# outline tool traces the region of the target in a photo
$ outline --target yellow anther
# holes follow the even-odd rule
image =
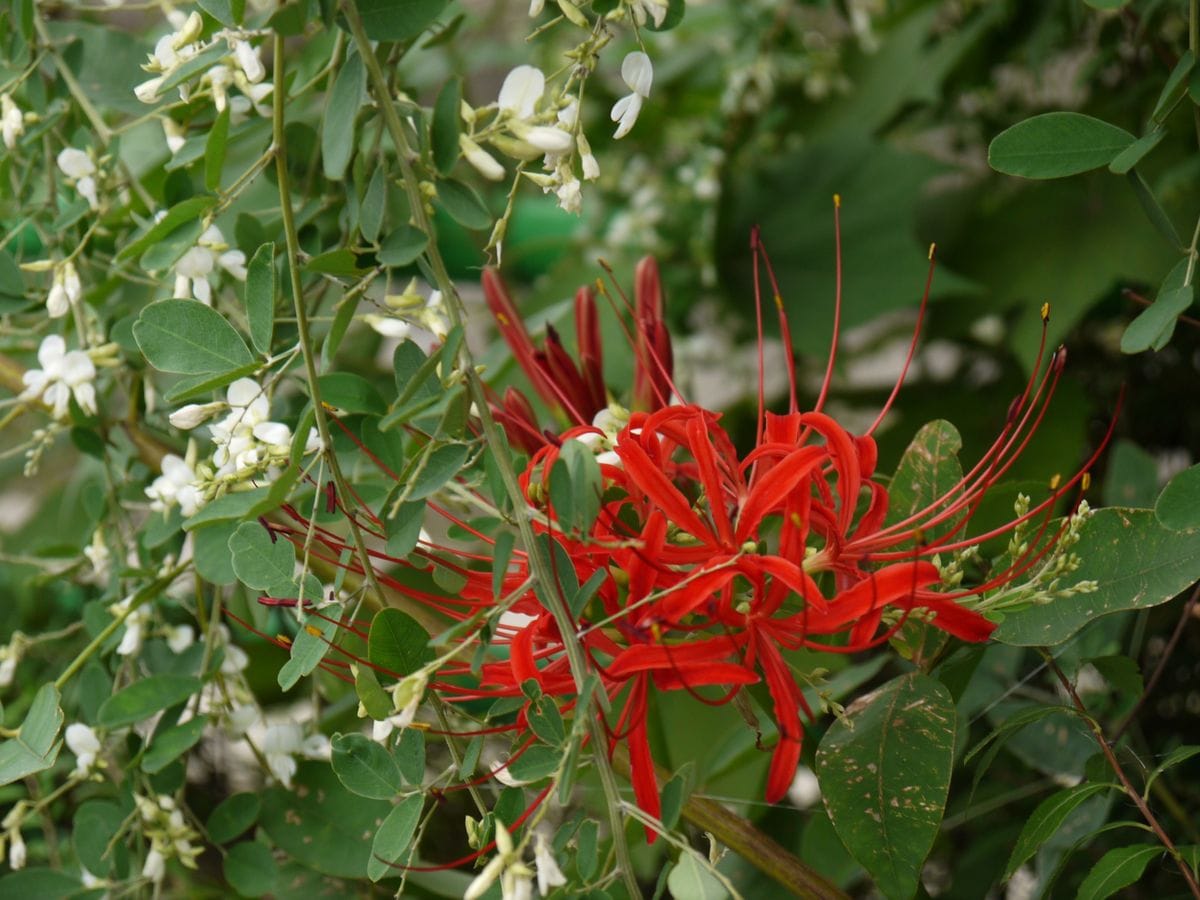
[[[410,723],[407,727],[419,731],[428,731],[432,726],[428,723],[415,721]]]
[[[323,637],[323,635],[319,628],[308,623],[305,627],[305,631],[310,635],[316,637]]]
[[[1050,479],[1049,486],[1051,490],[1057,490],[1061,481],[1061,475],[1057,473]]]
[[[507,327],[510,323],[510,321],[506,315],[502,312],[497,312],[496,317],[499,323],[503,326]]]
[[[283,647],[290,647],[292,642],[290,637],[283,635],[278,635],[276,639]]]
[[[1050,313],[1050,302],[1044,302],[1041,308],[1040,314],[1041,318],[1044,323],[1048,322],[1049,317]]]
[[[775,294],[773,299],[776,307],[778,310],[782,311],[783,307],[783,302],[781,297],[779,294]]]
[[[1080,486],[1082,491],[1086,491],[1090,488],[1091,482],[1091,477],[1090,472],[1084,472],[1081,478]]]
[[[835,193],[833,196],[833,200],[835,208],[840,208],[841,204],[841,199],[840,194]]]
[[[798,512],[792,512],[790,516],[790,520],[793,525],[798,528],[802,528],[804,523],[802,518]]]
[[[660,643],[662,634],[661,626],[657,622],[650,624],[650,631],[655,641]]]
[[[932,261],[935,255],[937,246],[935,242],[930,244],[928,255],[928,259]]]

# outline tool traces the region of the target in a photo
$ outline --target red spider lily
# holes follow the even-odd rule
[[[596,414],[609,406],[603,371],[603,358],[595,296],[591,288],[583,285],[576,293],[574,307],[579,363],[573,361],[553,326],[547,325],[543,349],[537,349],[496,270],[485,268],[482,278],[484,294],[502,335],[538,396],[559,419],[571,426],[590,425]],[[654,409],[665,405],[670,401],[672,357],[670,339],[663,318],[664,305],[658,268],[655,260],[648,256],[637,265],[633,306],[630,310],[634,325],[631,333],[621,318],[636,357],[631,409]],[[509,386],[502,400],[493,402],[493,412],[514,445],[531,453],[546,444],[546,434],[538,425],[532,403],[517,389]]]
[[[740,455],[716,413],[683,401],[674,385],[657,268],[651,259],[638,265],[629,343],[637,359],[630,414],[615,437],[592,424],[596,412],[608,408],[594,294],[582,287],[575,298],[578,363],[550,328],[541,350],[532,341],[496,273],[484,272],[484,290],[500,329],[536,393],[567,427],[560,435],[540,429],[531,403],[514,388],[495,409],[512,442],[532,454],[520,480],[542,536],[553,544],[553,559],[570,563],[572,579],[595,586],[594,596],[574,614],[573,635],[597,674],[610,711],[600,714],[610,745],[628,743],[636,801],[657,817],[659,800],[647,725],[652,693],[684,690],[705,704],[727,703],[746,685],[762,681],[780,734],[767,771],[766,798],[774,803],[787,794],[804,740],[801,711],[812,717],[786,654],[799,649],[851,654],[883,645],[912,617],[961,640],[975,642],[988,639],[995,623],[959,602],[1017,581],[1051,551],[1060,533],[1049,526],[1056,505],[1085,482],[1093,459],[1026,512],[981,534],[968,531],[981,501],[1027,448],[1047,410],[1066,361],[1061,349],[1043,363],[1045,331],[1033,376],[1013,404],[994,443],[954,486],[922,508],[889,522],[890,490],[876,475],[877,449],[872,435],[895,400],[915,352],[933,275],[933,252],[913,336],[902,372],[878,416],[864,434],[854,435],[823,410],[832,382],[841,300],[840,234],[836,202],[837,282],[834,337],[824,378],[812,409],[801,411],[790,355],[790,333],[774,272],[757,233],[752,238],[762,368],[761,262],[765,266],[789,360],[788,411],[768,413],[760,378],[754,447]],[[371,562],[416,568],[447,567],[466,583],[456,596],[413,589],[382,571],[379,582],[455,621],[494,611],[501,598],[526,620],[501,618],[493,627],[493,652],[481,662],[450,661],[430,680],[430,688],[452,703],[523,696],[530,680],[567,715],[579,703],[560,625],[530,582],[527,556],[516,550],[496,591],[488,563],[491,540],[439,506],[430,506],[483,545],[472,552],[423,543],[404,561],[370,549]],[[560,527],[547,487],[564,442],[573,439],[612,448],[598,463],[604,485],[598,514],[583,534]],[[944,590],[935,555],[961,552],[1040,520],[1024,551],[973,586]],[[362,573],[358,560],[345,562],[346,540],[286,507],[298,526],[272,529],[335,564]],[[383,522],[355,496],[353,508],[338,506],[377,542],[385,539]],[[485,731],[512,730],[528,743],[528,702],[513,723]],[[476,645],[480,638],[471,633],[458,640]],[[350,664],[331,659],[335,671]]]

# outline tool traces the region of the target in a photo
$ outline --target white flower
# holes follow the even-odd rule
[[[159,98],[159,91],[161,86],[165,80],[165,76],[157,76],[140,83],[134,87],[134,92],[135,96],[141,103],[152,104],[157,102]]]
[[[648,15],[652,18],[656,27],[661,27],[669,10],[668,0],[631,0],[630,4],[637,24],[641,26],[645,24]]]
[[[116,650],[116,655],[127,656],[136,655],[141,648],[146,627],[149,622],[150,613],[148,607],[142,606],[127,615],[124,620],[124,626],[125,630],[121,641]],[[110,606],[110,611],[115,615],[120,615],[127,610],[132,600],[131,596],[119,602]]]
[[[98,209],[98,201],[97,188],[94,176],[97,170],[94,162],[86,152],[72,147],[66,147],[57,155],[57,164],[69,182],[73,182],[76,189],[88,202],[91,209]]]
[[[96,369],[89,355],[81,350],[66,351],[64,339],[59,335],[48,335],[42,342],[38,351],[38,360],[42,368],[27,370],[22,378],[26,388],[20,395],[21,400],[39,398],[52,409],[52,415],[57,419],[66,419],[71,395],[84,412],[94,415],[97,411],[94,384]]]
[[[76,722],[68,726],[65,732],[65,740],[69,750],[76,756],[76,766],[73,773],[85,777],[92,769],[102,748],[101,742],[93,730],[85,724]]]
[[[14,678],[18,660],[17,656],[9,651],[8,647],[0,648],[0,687],[6,687],[10,686]]]
[[[469,885],[464,893],[464,900],[478,900],[499,877],[501,882],[501,890],[502,900],[529,900],[532,895],[532,872],[515,851],[511,837],[503,823],[497,820],[495,824],[495,837],[497,853]]]
[[[510,122],[510,129],[515,136],[543,153],[557,155],[568,152],[573,145],[574,139],[570,133],[557,127],[529,125],[519,121]]]
[[[246,41],[235,40],[233,44],[233,50],[235,58],[249,82],[254,83],[260,82],[265,77],[265,70],[260,60],[258,50]]]
[[[460,135],[459,141],[461,149],[467,161],[484,177],[493,181],[500,181],[505,177],[506,172],[503,166],[492,156],[475,142],[465,135]]]
[[[58,318],[64,316],[69,310],[71,305],[79,300],[82,296],[82,285],[72,261],[69,260],[55,267],[52,286],[46,301],[48,314],[52,318]]]
[[[161,121],[165,139],[168,147],[172,154],[176,153],[182,148],[186,141],[185,132],[182,126],[169,117],[164,117]]]
[[[535,839],[535,865],[537,873],[538,889],[540,895],[546,896],[553,887],[565,885],[567,880],[558,866],[549,844],[542,832],[538,832]]]
[[[529,17],[536,17],[540,15],[544,8],[545,0],[531,0],[529,10]]]
[[[635,51],[628,54],[622,62],[621,76],[631,93],[618,100],[613,106],[610,116],[612,120],[620,123],[613,137],[618,139],[626,135],[633,126],[640,112],[643,100],[648,98],[652,84],[653,76],[652,64],[648,56],[642,51]]]
[[[167,628],[167,643],[172,652],[176,654],[180,654],[194,643],[194,629],[189,625],[180,625]]]
[[[330,751],[329,739],[320,733],[305,737],[301,725],[294,723],[282,723],[268,726],[261,747],[271,773],[286,788],[291,788],[291,780],[298,768],[294,756],[299,755],[311,759],[328,759]]]
[[[90,562],[97,578],[102,581],[107,579],[110,570],[111,554],[104,541],[102,531],[98,528],[93,534],[89,545],[83,549],[84,555]]]
[[[581,182],[573,176],[564,180],[562,184],[556,189],[556,194],[560,208],[569,213],[580,214],[582,207]]]
[[[174,296],[185,298],[192,297],[210,306],[212,298],[212,285],[209,278],[219,267],[235,278],[244,281],[246,277],[246,260],[243,251],[228,248],[223,235],[216,226],[210,226],[201,235],[196,245],[188,250],[176,263],[174,268],[175,274]]]
[[[9,832],[10,844],[8,858],[10,867],[14,870],[18,870],[25,867],[27,858],[27,849],[20,832],[19,828],[14,827]]]
[[[155,511],[166,511],[177,502],[184,517],[193,515],[203,503],[203,496],[200,490],[201,483],[191,465],[176,454],[166,454],[161,461],[162,474],[144,491],[151,502],[151,509]]]
[[[3,137],[3,142],[7,149],[11,150],[15,148],[17,141],[24,133],[25,128],[24,117],[20,110],[13,101],[7,92],[0,96],[0,131]]]
[[[142,877],[156,883],[161,882],[165,875],[165,859],[162,853],[156,848],[152,848],[148,853],[142,871]]]
[[[67,178],[75,180],[95,174],[96,167],[90,156],[85,151],[70,147],[61,150],[57,157],[57,165]]]
[[[188,404],[173,412],[169,416],[170,423],[173,427],[183,430],[190,430],[203,423],[220,411],[226,408],[226,404],[219,402],[204,404]]]
[[[594,180],[600,176],[600,170],[596,157],[592,154],[589,142],[581,132],[577,138],[577,144],[581,160],[583,176],[585,180]]]
[[[820,801],[822,793],[817,777],[810,768],[801,764],[797,769],[792,783],[787,792],[788,799],[799,809],[809,809]]]
[[[498,105],[501,110],[508,112],[520,119],[528,119],[533,115],[538,102],[544,93],[545,85],[545,77],[541,70],[536,67],[528,65],[521,65],[512,70],[506,77],[499,92]]]

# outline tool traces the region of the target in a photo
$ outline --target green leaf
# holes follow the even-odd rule
[[[1042,801],[1026,821],[1006,865],[1002,880],[1006,880],[1048,840],[1056,833],[1066,819],[1079,805],[1092,796],[1116,787],[1110,784],[1082,784],[1058,792]]]
[[[241,895],[248,897],[258,897],[275,891],[279,873],[279,868],[269,847],[257,841],[245,841],[230,848],[223,861],[223,869],[226,881]]]
[[[367,875],[373,882],[394,871],[392,864],[396,863],[408,848],[420,819],[424,804],[424,798],[418,794],[412,794],[392,809],[374,837],[371,856],[367,868]]]
[[[197,301],[178,299],[169,299],[153,303],[144,308],[133,326],[134,337],[150,364],[161,371],[188,374],[218,373],[252,362],[253,358],[241,337],[229,322],[213,309]]]
[[[1192,50],[1186,50],[1179,58],[1161,92],[1151,116],[1152,120],[1161,124],[1166,118],[1187,90],[1188,84],[1188,77],[1194,68],[1196,60]]]
[[[309,258],[304,265],[305,271],[331,275],[344,278],[354,277],[366,271],[360,266],[357,254],[349,248],[336,248]]]
[[[42,868],[30,868],[23,870],[9,873],[0,879],[0,898],[7,900],[65,900],[78,895],[82,887],[79,878],[56,869]]]
[[[1155,194],[1135,167],[1125,174],[1134,192],[1135,196],[1145,215],[1173,250],[1183,250],[1183,245],[1171,219],[1159,202]]]
[[[160,242],[181,226],[201,219],[219,201],[215,195],[199,195],[184,200],[169,209],[162,219],[150,225],[144,232],[129,243],[117,254],[118,261],[124,261],[139,256],[152,246]]]
[[[270,355],[273,331],[276,290],[276,272],[274,264],[275,246],[272,241],[259,247],[248,264],[245,286],[245,304],[251,340],[255,348],[264,355]]]
[[[414,262],[425,249],[428,244],[428,236],[414,226],[405,224],[392,231],[384,240],[378,254],[378,261],[386,266],[401,267]]]
[[[549,487],[550,499],[559,527],[569,534],[587,533],[598,515],[603,487],[603,479],[593,451],[578,440],[567,440],[561,445],[559,457],[552,468]]]
[[[272,510],[276,504],[271,498],[272,488],[266,485],[250,490],[226,494],[207,504],[183,522],[183,529],[191,530],[223,521],[237,520],[264,514]]]
[[[1153,507],[1158,493],[1157,463],[1154,456],[1130,440],[1122,439],[1114,442],[1109,454],[1109,461],[1104,483],[1103,506]]]
[[[414,618],[396,608],[386,608],[379,611],[372,621],[368,635],[368,659],[372,664],[397,677],[402,677],[418,670],[434,658],[433,650],[428,646],[429,635]]]
[[[234,27],[240,25],[244,12],[245,0],[198,0],[198,5],[206,12],[225,26]]]
[[[257,793],[242,792],[232,795],[221,802],[209,816],[206,826],[210,840],[215,844],[226,843],[241,835],[257,821],[262,807],[262,801]]]
[[[1200,754],[1200,745],[1182,745],[1172,750],[1150,773],[1146,778],[1143,793],[1143,799],[1149,796],[1151,784],[1166,771],[1183,762]]]
[[[366,72],[361,58],[355,52],[346,59],[336,77],[328,99],[322,130],[322,159],[325,177],[336,182],[342,179],[355,147],[356,136],[355,119],[365,96]]]
[[[450,444],[438,447],[429,454],[421,471],[416,476],[414,484],[409,496],[409,500],[418,500],[433,494],[459,473],[469,454],[469,448],[462,444]]]
[[[1161,844],[1141,844],[1110,850],[1096,863],[1080,885],[1075,900],[1102,900],[1114,894],[1119,890],[1138,881],[1149,862],[1165,852]]]
[[[205,173],[204,178],[206,191],[215,191],[219,189],[221,176],[224,164],[229,131],[230,113],[231,107],[226,105],[225,109],[218,115],[208,135],[205,148]]]
[[[1093,8],[1101,10],[1116,10],[1121,8],[1128,4],[1131,0],[1084,0],[1085,4]]]
[[[661,32],[673,29],[683,20],[686,9],[686,0],[667,0],[667,11],[664,16],[661,24],[656,24],[652,18],[648,19],[646,26],[650,31]]]
[[[158,88],[158,94],[160,98],[165,97],[175,88],[203,72],[207,72],[224,57],[230,54],[229,45],[224,41],[216,41],[213,45],[189,59],[171,71]]]
[[[208,717],[202,715],[167,729],[160,734],[156,733],[149,748],[142,758],[141,767],[144,772],[151,774],[158,772],[193,747],[199,740],[208,722]]]
[[[1164,128],[1158,128],[1144,135],[1116,156],[1109,165],[1109,169],[1112,173],[1122,175],[1126,174],[1160,143],[1167,133]]]
[[[562,718],[557,706],[552,698],[542,696],[536,701],[530,704],[527,713],[529,725],[534,734],[543,742],[553,747],[558,747],[565,741],[566,733]]]
[[[712,867],[695,852],[689,849],[681,853],[679,860],[671,869],[667,879],[667,886],[675,900],[721,900],[729,895],[720,880],[713,874]]]
[[[1059,178],[1081,173],[1109,164],[1136,139],[1125,130],[1098,119],[1074,112],[1052,112],[1036,116],[1013,125],[997,136],[989,145],[988,160],[992,168],[1001,173],[1035,179]]]
[[[455,222],[471,230],[483,230],[491,227],[494,219],[486,206],[474,189],[464,183],[451,179],[446,179],[438,183],[438,199],[442,206]]]
[[[1167,484],[1159,496],[1155,505],[1155,516],[1160,524],[1174,531],[1183,531],[1200,527],[1200,463],[1176,474]]]
[[[119,831],[126,814],[116,803],[103,800],[88,800],[79,807],[73,817],[73,828],[72,841],[79,860],[87,871],[103,877],[111,870],[124,849],[115,847],[110,852],[108,845],[109,838]]]
[[[946,686],[918,671],[894,679],[848,707],[845,718],[834,722],[821,741],[816,760],[826,808],[840,839],[888,897],[907,898],[916,893],[921,868],[937,834],[945,806],[954,754],[956,715],[952,698]]]
[[[360,703],[372,720],[381,721],[392,715],[394,711],[391,697],[381,688],[373,670],[368,666],[360,664],[355,667],[355,691]]]
[[[386,412],[386,404],[376,387],[361,376],[348,372],[331,372],[318,377],[318,383],[321,399],[328,404],[354,414],[363,414],[381,416]]]
[[[382,224],[387,195],[387,185],[384,167],[380,164],[375,166],[371,179],[360,202],[359,221],[359,229],[362,236],[369,243],[377,240]]]
[[[391,755],[378,743],[359,733],[336,734],[332,741],[332,766],[342,784],[351,792],[367,798],[389,800],[395,797],[402,783],[399,770]]]
[[[164,399],[171,404],[197,399],[231,383],[239,378],[253,376],[260,366],[257,362],[250,362],[236,368],[216,373],[205,373],[183,378],[164,393]]]
[[[962,469],[957,455],[962,447],[962,439],[956,428],[948,421],[936,420],[926,424],[919,430],[902,457],[889,487],[889,502],[886,524],[890,525],[903,521],[945,495],[962,479]],[[926,541],[945,535],[962,517],[956,514],[923,535]]]
[[[328,765],[310,762],[301,762],[294,780],[296,788],[272,787],[263,792],[263,808],[259,823],[274,843],[306,867],[334,877],[359,878],[365,876],[372,850],[364,836],[376,833],[389,811],[388,802],[365,799],[344,789]]]
[[[269,593],[287,593],[294,584],[295,552],[290,542],[277,536],[273,538],[259,522],[246,522],[241,525],[229,540],[229,549],[232,556],[233,568],[239,580],[252,589]]]
[[[56,741],[64,719],[58,689],[51,683],[40,686],[16,738],[0,743],[0,787],[48,768],[56,762],[62,741]]]
[[[156,675],[137,681],[109,697],[99,708],[97,719],[100,726],[110,729],[122,728],[146,720],[158,712],[185,701],[201,689],[202,683],[198,678],[173,675]]]
[[[1097,581],[1098,591],[1056,598],[1053,602],[1008,614],[992,636],[1000,642],[1023,646],[1055,645],[1064,641],[1098,617],[1122,610],[1148,608],[1166,602],[1200,578],[1200,530],[1175,532],[1162,526],[1150,510],[1110,508],[1097,511],[1084,525],[1079,543],[1071,549],[1081,560],[1080,568],[1066,579],[1064,587],[1086,580]]]
[[[387,543],[386,548],[389,555],[396,557],[404,557],[413,551],[418,543],[423,522],[426,505],[424,501],[402,503],[395,515],[386,520]]]
[[[1120,346],[1123,353],[1137,353],[1152,348],[1157,350],[1165,346],[1173,334],[1178,317],[1192,305],[1194,297],[1194,284],[1161,292],[1150,306],[1145,308],[1127,327],[1121,338]]]
[[[462,97],[461,79],[453,78],[447,81],[440,91],[434,106],[431,128],[431,147],[436,168],[442,176],[450,173],[459,158],[460,112]]]
[[[290,37],[302,34],[308,19],[308,3],[288,2],[276,10],[268,20],[267,25],[283,37]]]
[[[145,251],[139,259],[139,266],[149,272],[163,271],[171,267],[190,249],[195,246],[202,233],[204,223],[200,220],[192,220],[180,226]]]
[[[519,756],[512,758],[507,767],[507,772],[519,782],[533,783],[548,777],[558,769],[563,754],[556,748],[535,744],[530,746]]]
[[[302,621],[302,626],[292,643],[289,660],[279,671],[277,681],[281,688],[286,691],[291,689],[302,677],[311,674],[329,652],[331,642],[336,635],[337,627],[335,622],[313,616],[306,615]],[[304,592],[308,599],[320,599],[320,584],[310,575]]]
[[[1090,658],[1088,661],[1102,676],[1114,690],[1124,693],[1135,699],[1141,696],[1144,690],[1144,682],[1137,661],[1127,656],[1119,655],[1107,655]]]
[[[448,0],[406,0],[400,4],[393,0],[354,0],[367,36],[373,41],[408,41],[418,36],[434,22],[448,4]]]
[[[25,286],[23,273],[11,255],[6,250],[0,250],[0,299],[16,301],[24,301]]]
[[[397,763],[404,781],[411,785],[420,786],[424,780],[426,756],[425,739],[424,733],[416,729],[408,728],[401,731],[395,750]],[[463,774],[468,777],[472,768]],[[463,759],[470,756],[470,749]]]

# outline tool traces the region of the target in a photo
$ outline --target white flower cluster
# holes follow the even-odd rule
[[[320,733],[306,734],[302,725],[292,722],[268,725],[261,742],[261,748],[272,776],[288,789],[292,788],[292,780],[297,770],[296,756],[312,759],[329,759],[331,748],[329,738]]]
[[[174,298],[193,298],[211,306],[212,302],[212,280],[220,269],[239,281],[245,281],[247,275],[245,254],[239,250],[230,248],[218,226],[210,225],[200,236],[196,245],[188,250],[176,263],[174,269],[175,275]]]
[[[396,314],[388,316],[373,313],[363,316],[363,320],[374,330],[385,337],[401,340],[411,336],[415,328],[428,332],[440,340],[445,340],[449,332],[449,321],[441,292],[433,289],[427,299],[417,290],[417,281],[415,277],[400,295],[385,295],[384,304]]]
[[[58,262],[49,259],[39,260],[21,264],[20,268],[25,271],[38,273],[53,270],[52,286],[46,298],[47,314],[52,318],[59,318],[65,316],[72,306],[79,302],[82,297],[82,283],[72,259],[68,259]]]
[[[50,407],[54,419],[66,420],[72,396],[83,412],[94,415],[98,412],[94,382],[97,372],[92,355],[82,350],[67,351],[65,341],[61,335],[51,334],[42,340],[37,356],[41,368],[27,370],[22,377],[26,389],[18,396],[24,400],[39,399]]]
[[[146,857],[141,875],[157,885],[165,877],[165,864],[169,859],[176,858],[185,866],[193,869],[197,868],[196,859],[203,851],[203,847],[192,844],[201,836],[188,823],[172,797],[161,794],[154,799],[135,794],[134,801],[142,819],[144,835],[151,841],[151,848]]]
[[[268,115],[270,110],[262,104],[272,91],[272,85],[264,80],[266,73],[257,49],[237,33],[225,31],[214,34],[212,42],[206,45],[200,42],[204,22],[198,12],[193,12],[184,19],[177,14],[172,22],[177,30],[160,38],[143,69],[154,76],[135,88],[135,94],[140,101],[150,104],[159,102],[164,83],[184,64],[220,41],[227,41],[229,53],[203,73],[199,80],[200,91],[208,90],[219,113],[228,106],[232,112],[243,114],[253,108],[262,115]],[[187,82],[179,85],[180,98],[186,101],[193,95]],[[174,135],[172,129],[165,125],[169,144]],[[231,98],[228,91],[235,86],[240,94]],[[173,153],[183,144],[172,146]]]
[[[99,203],[96,179],[100,174],[95,161],[87,151],[72,147],[67,147],[60,151],[56,159],[58,167],[65,177],[67,183],[73,185],[78,193],[88,202],[90,208],[94,211],[99,209]]]
[[[503,823],[496,819],[495,827],[496,854],[468,886],[464,894],[464,900],[478,900],[499,878],[502,900],[529,900],[532,896],[532,882],[536,873],[539,894],[544,897],[556,887],[566,884],[566,879],[558,865],[548,842],[542,832],[536,833],[533,870],[523,859],[524,842],[519,848],[514,846],[511,835]],[[468,818],[468,831],[478,823]]]
[[[88,777],[95,769],[104,767],[104,761],[99,759],[99,755],[102,749],[102,745],[99,738],[93,729],[86,724],[77,722],[67,727],[65,731],[65,741],[68,748],[76,757],[76,764],[73,774],[79,777]]]
[[[274,468],[288,459],[292,442],[291,429],[285,424],[269,420],[270,400],[262,387],[251,378],[239,378],[228,387],[225,400],[206,404],[187,404],[169,416],[172,425],[183,430],[193,429],[224,411],[224,418],[208,427],[215,446],[210,465],[196,466],[192,460],[168,453],[162,460],[162,473],[145,491],[154,511],[166,511],[177,504],[184,516],[191,516],[206,502],[232,484],[244,482],[260,473],[271,475]],[[322,446],[314,427],[307,436],[305,453],[316,452]]]

